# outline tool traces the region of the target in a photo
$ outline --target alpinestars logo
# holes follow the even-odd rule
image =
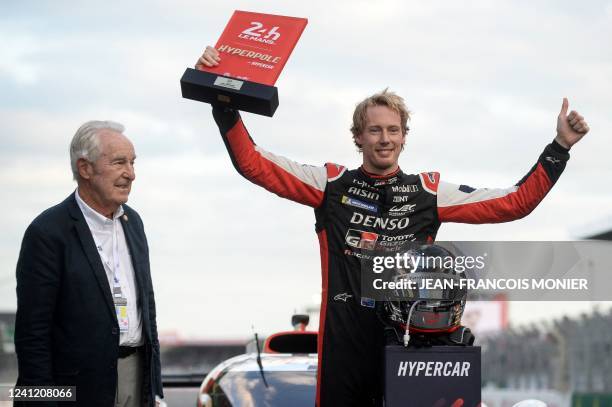
[[[265,28],[263,24],[259,22],[251,22],[251,27],[244,30],[238,36],[239,38],[273,45],[279,39],[281,35],[278,31],[279,27],[277,26],[272,27],[271,29]],[[263,34],[267,34],[264,36]]]
[[[346,293],[342,293],[338,294],[335,296],[333,298],[334,301],[338,301],[347,302],[348,299],[353,297],[353,296],[345,292]]]
[[[561,160],[555,158],[550,156],[547,156],[545,159],[553,164],[556,164],[561,162]]]
[[[416,206],[416,204],[406,204],[404,205],[397,205],[390,208],[389,213],[390,216],[402,216],[407,214],[408,213],[413,213]]]

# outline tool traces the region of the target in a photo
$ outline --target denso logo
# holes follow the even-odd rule
[[[374,216],[368,215],[364,215],[358,212],[354,212],[352,218],[350,219],[350,223],[385,230],[405,229],[409,223],[409,218],[407,217],[396,219],[382,218]]]
[[[244,30],[238,36],[239,38],[253,41],[260,42],[272,45],[279,39],[281,34],[278,31],[279,27],[275,26],[270,29],[264,28],[263,24],[259,22],[251,22],[251,27]],[[265,33],[268,33],[264,36],[261,36]]]

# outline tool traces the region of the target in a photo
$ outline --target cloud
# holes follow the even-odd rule
[[[571,2],[475,1],[453,3],[382,1],[216,3],[181,0],[168,9],[166,2],[23,2],[6,5],[2,17],[0,61],[0,122],[0,183],[3,193],[0,216],[4,229],[0,241],[0,308],[14,308],[14,286],[3,282],[13,272],[23,231],[37,213],[66,197],[72,189],[67,154],[68,141],[82,122],[99,117],[123,122],[138,151],[137,176],[130,202],[143,216],[149,237],[162,330],[179,329],[194,335],[239,336],[255,322],[262,333],[285,327],[290,313],[308,303],[320,291],[319,263],[312,210],[280,199],[247,182],[234,172],[207,105],[180,98],[179,77],[206,45],[215,42],[234,8],[309,18],[309,24],[278,82],[281,104],[273,119],[244,113],[244,120],[258,145],[301,162],[320,165],[329,160],[354,167],[362,160],[354,149],[348,129],[355,104],[364,97],[388,86],[403,96],[414,113],[406,150],[399,162],[406,171],[439,170],[445,180],[477,186],[506,187],[521,178],[555,134],[555,124],[562,96],[589,119],[592,131],[573,151],[567,170],[542,205],[524,220],[502,225],[444,225],[439,234],[440,239],[570,239],[570,229],[608,214],[612,193],[603,186],[612,176],[607,136],[611,131],[612,60],[608,38],[612,38],[612,10],[609,2],[595,1],[577,8]],[[226,304],[233,317],[221,318],[210,309]]]

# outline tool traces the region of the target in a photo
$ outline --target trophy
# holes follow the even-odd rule
[[[215,46],[222,59],[218,66],[199,69],[186,68],[180,82],[183,98],[190,99],[272,117],[279,103],[278,90],[274,85],[303,31],[308,19],[240,11],[235,11]]]

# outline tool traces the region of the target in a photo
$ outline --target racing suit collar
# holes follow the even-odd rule
[[[394,171],[390,173],[382,175],[374,174],[367,171],[362,167],[364,166],[360,166],[359,169],[361,173],[362,174],[369,178],[373,179],[382,180],[388,179],[398,175],[401,173],[401,168],[399,167]]]

